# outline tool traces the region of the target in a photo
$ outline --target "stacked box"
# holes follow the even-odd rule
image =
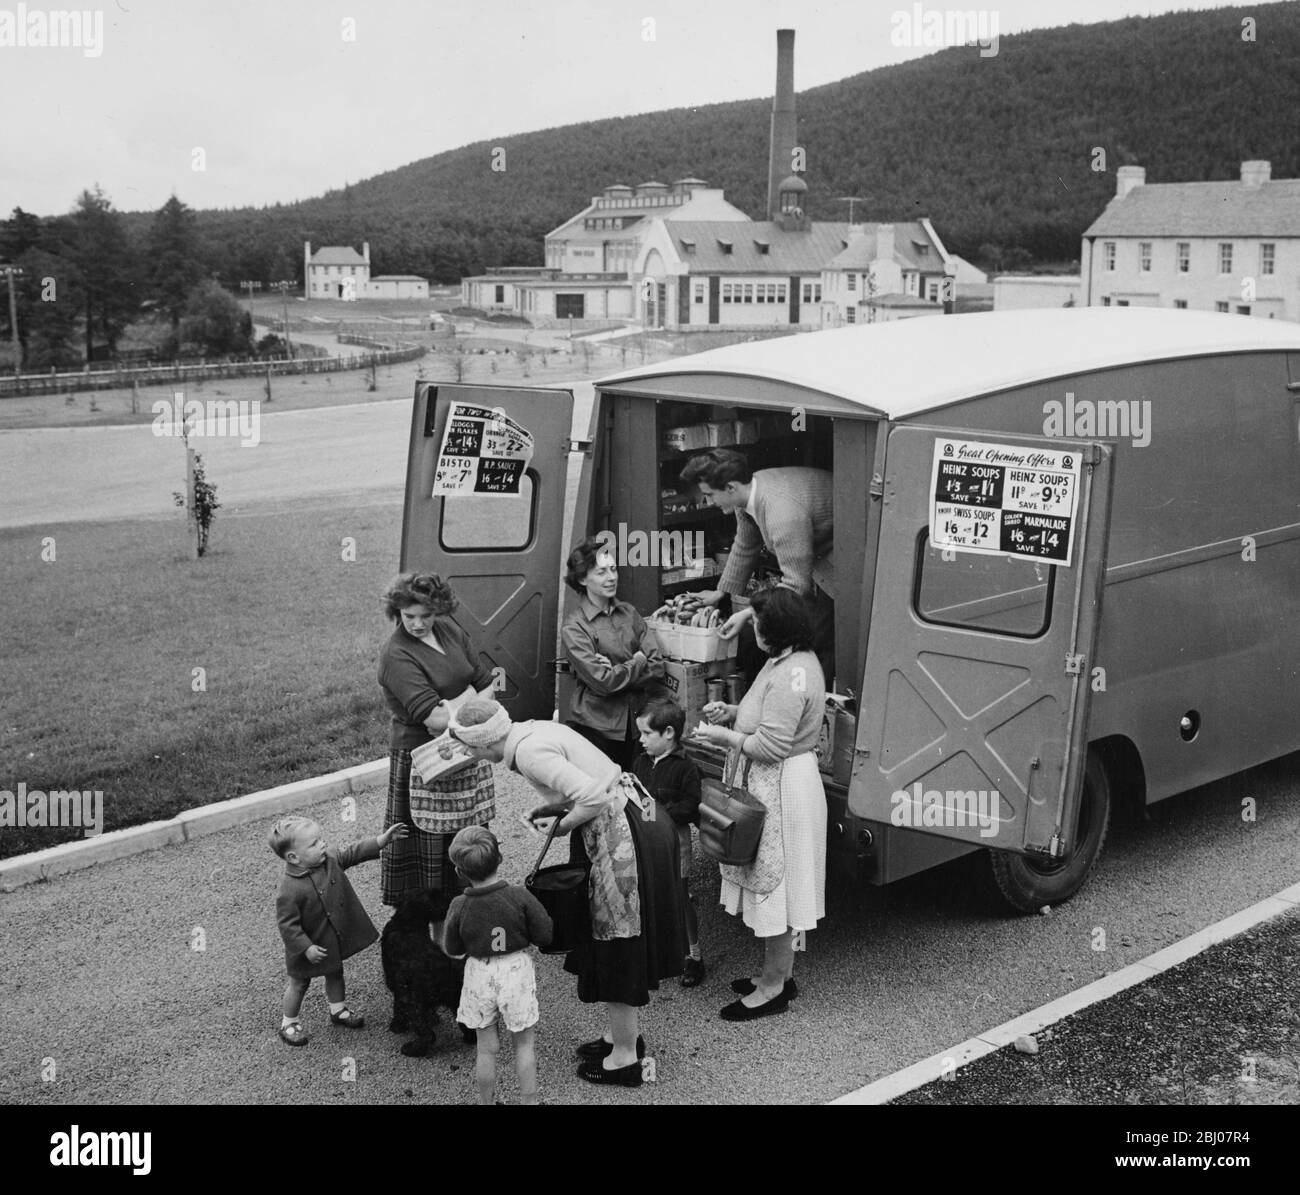
[[[662,434],[661,441],[662,448],[667,451],[683,451],[701,449],[709,446],[708,424],[696,424],[687,426],[665,429]]]
[[[685,725],[688,731],[703,720],[703,708],[707,701],[707,683],[709,679],[725,676],[731,669],[731,662],[728,658],[709,662],[666,660],[663,680],[673,698],[686,712]]]
[[[711,421],[703,425],[707,432],[709,447],[728,447],[735,444],[735,421]]]

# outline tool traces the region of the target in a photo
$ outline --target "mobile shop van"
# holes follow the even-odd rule
[[[414,401],[401,566],[441,572],[462,598],[457,617],[503,676],[503,697],[515,717],[550,717],[556,706],[556,645],[564,554],[575,539],[609,530],[621,547],[620,597],[649,613],[677,590],[717,588],[712,556],[731,539],[735,521],[679,492],[678,472],[702,444],[738,444],[754,468],[799,464],[831,469],[834,478],[835,690],[856,695],[856,720],[841,718],[835,774],[827,779],[832,847],[856,855],[868,881],[884,884],[984,848],[998,888],[1014,908],[1030,911],[1071,897],[1099,859],[1112,806],[1123,797],[1149,804],[1300,748],[1300,326],[1176,310],[1090,308],[925,318],[741,344],[617,374],[597,384],[583,431],[571,441],[571,392],[419,383]],[[704,547],[685,562],[633,551],[634,544],[667,546],[679,530]]]

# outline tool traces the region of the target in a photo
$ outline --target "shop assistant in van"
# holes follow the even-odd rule
[[[780,584],[813,601],[814,643],[818,656],[830,656],[834,630],[833,487],[831,472],[808,467],[778,467],[753,471],[741,452],[718,448],[691,458],[679,477],[684,482],[695,485],[714,506],[736,515],[736,536],[717,590],[697,593],[707,605],[717,605],[725,593],[742,596],[764,546],[775,555],[782,574]],[[719,635],[726,640],[737,635],[753,615],[749,608],[734,613],[723,625]]]

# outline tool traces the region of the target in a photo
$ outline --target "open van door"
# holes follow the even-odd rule
[[[560,557],[573,402],[572,393],[563,390],[417,383],[410,437],[401,551],[401,570],[436,572],[450,584],[460,601],[454,616],[497,672],[500,697],[515,719],[551,718],[554,707],[554,674],[550,663],[556,655]]]
[[[1017,854],[1049,876],[1074,852],[1087,747],[1087,716],[1105,567],[1113,450],[1098,442],[903,425],[888,434],[878,557],[849,806],[859,817]]]

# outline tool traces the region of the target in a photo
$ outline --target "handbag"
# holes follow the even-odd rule
[[[532,870],[525,878],[525,889],[538,900],[552,920],[553,930],[551,944],[538,950],[545,954],[564,954],[574,949],[589,934],[588,883],[588,869],[581,865],[567,862],[542,868],[542,863],[554,838],[561,818],[557,817],[553,821],[550,831]]]
[[[705,856],[721,864],[744,866],[752,863],[756,858],[767,814],[767,807],[747,789],[751,762],[747,757],[739,785],[734,783],[737,760],[733,760],[722,781],[703,780],[701,787],[699,840]]]

